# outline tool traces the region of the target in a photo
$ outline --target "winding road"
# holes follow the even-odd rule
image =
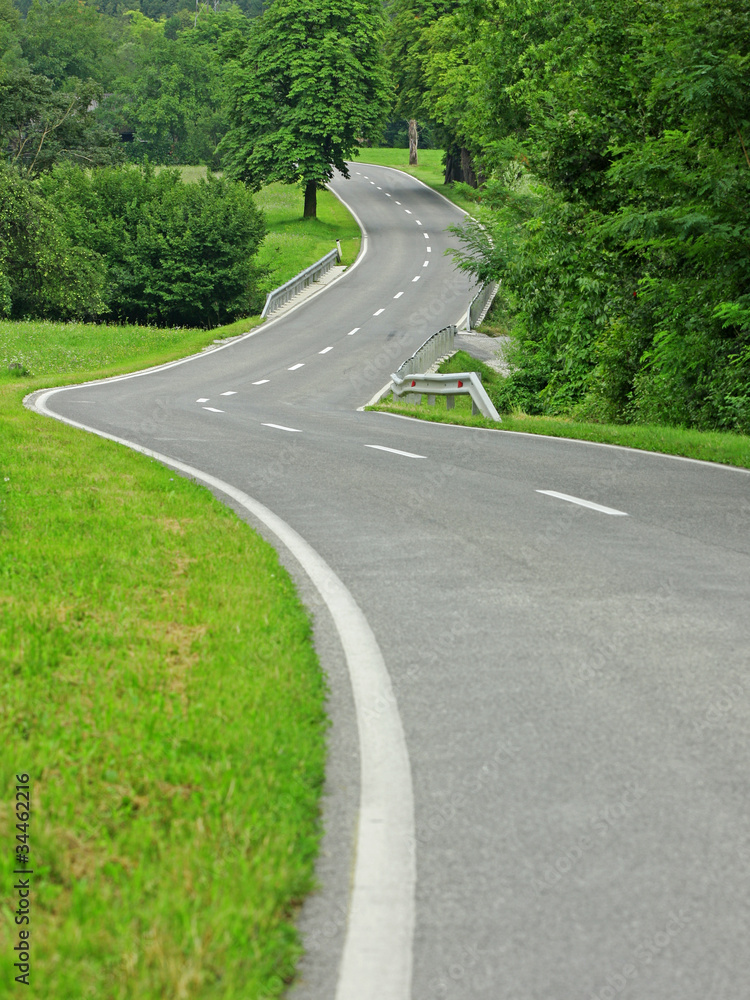
[[[405,173],[354,163],[350,181],[337,176],[332,189],[354,210],[367,235],[359,262],[313,299],[237,341],[152,372],[38,394],[36,409],[127,442],[204,481],[278,546],[314,616],[318,649],[330,679],[332,731],[319,892],[308,901],[300,918],[307,950],[293,1000],[614,1000],[747,1000],[750,986],[750,472],[612,447],[433,424],[359,410],[427,336],[465,313],[471,288],[444,255],[459,211]]]

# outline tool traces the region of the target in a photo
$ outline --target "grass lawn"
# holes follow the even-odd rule
[[[447,411],[445,397],[436,396],[435,405],[428,405],[425,396],[420,404],[410,404],[390,396],[371,409],[402,414],[430,421],[570,438],[618,445],[742,467],[750,469],[750,437],[732,433],[708,432],[656,425],[616,425],[576,422],[571,419],[528,415],[521,413],[503,414],[500,424],[479,415],[472,416],[470,396],[456,396],[454,410]],[[484,386],[491,398],[501,376],[462,350],[440,366],[440,373],[475,371],[480,373]]]
[[[3,740],[0,873],[8,890],[0,921],[0,977],[10,984],[19,929],[14,921],[12,845],[28,847],[32,870],[30,999],[144,1000],[150,998],[249,1000],[279,996],[292,978],[300,947],[293,917],[312,885],[319,834],[319,797],[324,776],[325,684],[312,644],[309,620],[273,549],[207,491],[137,453],[31,413],[22,406],[23,396],[35,389],[132,371],[193,353],[216,339],[244,332],[259,322],[256,316],[213,331],[48,322],[0,322],[0,731]],[[285,280],[333,246],[332,234],[343,236],[353,260],[355,239],[342,223],[341,206],[331,197],[318,225],[295,224],[291,207],[270,199],[281,225]],[[12,790],[23,772],[32,776],[29,828],[15,827]]]

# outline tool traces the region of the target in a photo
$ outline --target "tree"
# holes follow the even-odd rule
[[[247,49],[228,72],[231,95],[230,128],[219,147],[227,171],[257,191],[266,182],[302,183],[305,193],[304,218],[316,216],[316,188],[332,178],[334,168],[349,176],[345,162],[366,138],[375,136],[384,124],[389,95],[382,49],[385,23],[381,0],[277,0],[254,22]]]

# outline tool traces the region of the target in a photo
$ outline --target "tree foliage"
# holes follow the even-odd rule
[[[227,170],[255,189],[270,181],[301,183],[305,188],[305,216],[314,215],[316,187],[332,178],[334,168],[348,176],[345,160],[353,154],[364,139],[375,135],[384,123],[389,97],[382,51],[384,17],[380,0],[277,0],[253,25],[247,48],[228,72],[231,93],[230,118],[231,126],[220,147]]]

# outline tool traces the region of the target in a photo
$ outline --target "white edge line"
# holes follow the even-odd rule
[[[625,512],[611,508],[594,502],[555,491],[536,489],[537,493],[544,494],[556,498],[587,508],[606,514],[614,516],[630,516]]]
[[[357,412],[364,412],[367,407],[376,405],[392,388],[393,384],[390,380],[370,399],[370,401],[362,406],[357,408]]]
[[[410,763],[406,741],[391,682],[383,657],[369,623],[348,589],[321,556],[295,530],[271,510],[237,488],[201,470],[131,442],[61,416],[48,409],[46,401],[63,387],[35,393],[36,399],[26,404],[37,412],[131,448],[209,486],[235,501],[272,532],[299,562],[328,607],[342,643],[354,695],[361,759],[361,781],[355,864],[349,904],[347,930],[340,967],[336,1000],[410,1000],[411,990],[416,874],[414,805]]]
[[[740,473],[750,476],[750,470],[737,466],[669,454],[602,442],[593,442],[582,439],[530,433],[531,432],[512,431],[501,427],[493,428],[474,427],[466,425],[426,421],[404,414],[398,414],[385,411],[369,411],[379,415],[409,421],[415,421],[421,424],[428,423],[433,427],[447,427],[460,430],[545,440],[570,444],[610,449],[624,452],[694,464],[708,468]],[[374,406],[379,402],[391,386],[390,382],[364,406]],[[358,407],[358,411],[364,411],[366,407]]]

